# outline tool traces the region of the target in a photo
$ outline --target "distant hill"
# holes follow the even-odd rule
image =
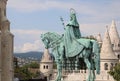
[[[36,58],[39,60],[42,58],[43,52],[28,52],[24,53],[14,53],[14,56],[18,57],[25,58],[31,57]]]

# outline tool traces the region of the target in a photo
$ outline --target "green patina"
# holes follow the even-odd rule
[[[71,9],[70,15],[70,19],[69,23],[65,26],[65,32],[63,36],[62,34],[62,36],[56,33],[48,32],[44,34],[41,35],[41,38],[46,48],[52,48],[52,52],[55,58],[55,61],[57,65],[58,74],[56,78],[56,81],[61,81],[62,69],[75,70],[77,70],[78,69],[80,65],[79,65],[80,63],[78,59],[81,58],[83,58],[88,70],[89,70],[89,75],[87,81],[94,81],[95,77],[95,75],[94,71],[96,67],[96,73],[99,74],[100,70],[100,50],[99,45],[96,40],[91,39],[81,38],[81,34],[79,29],[79,25],[76,18],[76,14],[74,9]]]

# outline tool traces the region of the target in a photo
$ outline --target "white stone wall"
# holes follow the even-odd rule
[[[112,59],[114,60],[110,60],[106,59],[107,60],[101,60],[100,65],[100,69],[101,71],[105,71],[105,63],[109,64],[108,65],[108,70],[110,70],[111,66],[111,62],[113,64],[113,68],[118,62],[118,60],[114,59],[116,60]]]
[[[62,81],[85,81],[87,79],[88,75],[88,70],[76,70],[78,71],[73,71],[70,73],[63,73]],[[95,73],[96,77],[95,81],[114,81],[114,79],[106,72],[108,71],[102,71],[101,70],[100,75],[96,74]],[[54,76],[55,76],[52,80],[49,81],[54,81],[54,80],[57,74],[56,70],[55,72],[54,70]],[[77,73],[76,74],[76,72],[77,72]]]
[[[45,76],[49,76],[48,75],[52,74],[53,67],[53,63],[49,62],[43,62],[41,63],[40,64],[40,72],[42,72]]]

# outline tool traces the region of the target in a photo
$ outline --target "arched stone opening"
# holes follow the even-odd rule
[[[104,65],[104,69],[107,70],[108,70],[108,63],[105,63]]]

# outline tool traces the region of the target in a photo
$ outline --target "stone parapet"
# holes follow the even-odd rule
[[[63,70],[62,79],[64,81],[86,81],[88,74],[88,70],[75,70],[71,71]],[[95,73],[96,77],[95,81],[114,81],[114,79],[106,72],[108,71],[101,71],[99,75]],[[53,71],[56,72],[52,74],[54,74],[54,78],[53,76],[52,80],[49,81],[54,81],[55,78],[57,74],[57,71]]]

